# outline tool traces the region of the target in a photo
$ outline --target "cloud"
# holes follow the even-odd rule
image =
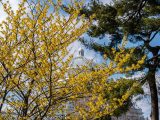
[[[102,2],[106,4],[107,3],[108,4],[112,2],[112,0],[99,0]]]
[[[99,64],[104,62],[104,60],[102,56],[101,57],[100,53],[98,53],[92,50],[86,49],[84,45],[82,45],[80,41],[76,40],[78,41],[73,42],[69,47],[70,51],[70,54],[74,54],[74,58],[79,57],[79,52],[78,54],[79,50],[79,49],[83,49],[84,51],[84,55],[85,59],[92,60],[94,60],[92,61]]]
[[[18,5],[20,2],[20,0],[9,0],[9,4],[10,3],[13,10],[14,11],[16,11],[18,9]]]
[[[8,0],[10,4],[13,11],[16,11],[18,9],[18,5],[20,1],[21,0]],[[0,20],[0,22],[4,20],[7,16],[5,12],[4,11],[3,6],[2,8],[2,4],[0,4],[0,12],[1,10],[0,17],[1,15]],[[3,2],[7,2],[7,0],[3,0]]]
[[[145,118],[149,118],[150,116],[151,111],[150,98],[143,98],[142,100],[136,101],[136,107],[141,109],[144,114],[143,114]]]
[[[146,96],[142,96],[144,97],[140,100],[136,101],[135,100],[137,107],[141,108],[143,113],[144,113],[144,116],[149,118],[151,113],[151,102],[150,91],[149,86],[146,82],[146,84],[144,84],[142,88],[143,88],[145,95]],[[160,78],[160,72],[158,71],[155,76],[156,77],[157,85],[159,85],[159,84],[160,80],[159,82]],[[160,99],[160,96],[158,96],[158,99]],[[137,75],[136,77],[139,76],[141,75]]]

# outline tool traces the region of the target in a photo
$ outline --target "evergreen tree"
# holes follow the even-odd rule
[[[123,49],[113,55],[118,56],[106,66],[107,65],[98,65],[94,67],[94,70],[90,69],[90,64],[89,63],[85,66],[78,66],[74,68],[70,66],[74,56],[69,54],[68,47],[71,43],[78,39],[82,34],[86,32],[89,27],[92,20],[92,16],[89,20],[84,19],[84,15],[80,16],[79,15],[82,2],[72,2],[72,5],[76,6],[70,15],[66,16],[63,13],[60,8],[62,3],[62,0],[36,0],[21,0],[16,11],[13,11],[9,2],[0,0],[0,4],[6,13],[6,17],[0,24],[0,102],[0,120],[28,120],[32,119],[37,120],[57,119],[57,115],[61,114],[66,117],[66,119],[76,120],[87,119],[95,119],[105,115],[111,115],[118,107],[123,105],[135,91],[139,86],[138,81],[130,82],[130,85],[122,92],[121,97],[117,96],[109,96],[108,99],[104,99],[107,92],[109,93],[114,92],[112,91],[123,84],[120,81],[113,84],[106,83],[110,76],[118,72],[122,73],[128,71],[128,68],[122,69],[122,67],[132,57],[133,50],[131,50],[127,56],[119,59],[119,54],[123,54]],[[71,102],[75,103],[75,109],[70,113],[66,108],[66,103]],[[138,60],[134,66],[129,66],[129,69],[138,69],[144,61],[144,57],[143,59]],[[80,102],[84,100],[86,102]]]
[[[89,7],[84,7],[82,11],[81,12],[86,14],[86,18],[93,14],[96,16],[93,23],[88,32],[88,34],[92,37],[104,38],[107,34],[111,34],[110,43],[107,45],[100,45],[96,43],[91,43],[87,42],[83,39],[81,39],[82,43],[83,43],[88,47],[92,48],[97,51],[99,51],[103,54],[107,54],[107,56],[113,60],[114,56],[111,51],[110,53],[111,48],[116,48],[117,52],[118,50],[118,44],[122,43],[127,40],[130,42],[134,43],[143,42],[143,44],[135,46],[135,51],[134,52],[133,59],[126,65],[134,63],[138,58],[149,54],[149,52],[152,56],[146,58],[145,62],[141,68],[142,69],[137,69],[131,72],[140,71],[144,71],[142,70],[147,69],[147,73],[143,79],[141,79],[142,84],[146,82],[149,84],[150,91],[151,95],[151,112],[152,110],[151,116],[152,120],[159,120],[159,116],[158,99],[156,82],[155,77],[156,72],[160,67],[160,56],[159,52],[160,50],[160,46],[151,46],[150,44],[156,37],[160,32],[160,6],[158,1],[154,0],[113,0],[113,4],[104,4],[96,0],[92,0],[89,4]],[[131,48],[126,48],[125,51],[127,51]]]

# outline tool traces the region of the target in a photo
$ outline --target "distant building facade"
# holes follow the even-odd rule
[[[124,114],[123,114],[119,117],[112,117],[112,120],[145,120],[144,115],[143,117],[143,113],[141,109],[138,109],[134,107],[133,107],[131,108],[130,108],[128,112]]]

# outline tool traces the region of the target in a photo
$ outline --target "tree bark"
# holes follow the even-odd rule
[[[159,120],[159,114],[158,99],[158,95],[156,83],[155,72],[157,71],[150,71],[149,69],[148,78],[147,80],[149,85],[151,96],[151,120]]]

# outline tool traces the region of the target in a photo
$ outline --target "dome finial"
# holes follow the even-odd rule
[[[80,48],[78,51],[80,57],[84,57],[84,49]]]

